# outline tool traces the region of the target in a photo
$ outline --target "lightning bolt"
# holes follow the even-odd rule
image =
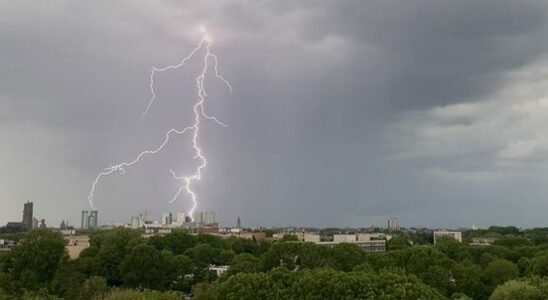
[[[147,105],[141,116],[141,121],[147,115],[153,104],[157,96],[155,92],[155,74],[181,68],[199,52],[202,48],[204,52],[203,59],[203,66],[200,74],[196,77],[197,95],[197,101],[193,104],[194,120],[192,125],[179,129],[172,128],[166,132],[163,142],[158,147],[140,152],[133,160],[112,165],[105,169],[96,176],[91,186],[88,199],[91,209],[95,209],[93,200],[96,188],[102,178],[109,175],[116,173],[124,174],[126,168],[130,167],[138,163],[144,156],[157,154],[162,151],[174,136],[181,135],[192,132],[192,146],[194,153],[193,159],[199,160],[199,164],[192,175],[182,176],[178,176],[174,171],[169,169],[173,179],[180,181],[180,186],[176,193],[168,203],[174,203],[184,191],[190,196],[192,203],[192,207],[189,211],[190,218],[193,218],[193,214],[198,204],[197,195],[192,188],[193,183],[201,180],[203,170],[207,165],[207,160],[199,146],[198,141],[200,130],[200,126],[202,119],[210,120],[223,127],[227,127],[227,125],[216,118],[207,114],[204,105],[207,95],[204,83],[206,75],[209,71],[211,62],[213,67],[213,72],[216,78],[222,82],[232,94],[232,85],[218,72],[218,58],[215,54],[211,52],[212,38],[207,34],[206,30],[202,28],[203,37],[195,48],[177,64],[165,66],[161,68],[153,67],[150,74],[150,90],[151,96]]]

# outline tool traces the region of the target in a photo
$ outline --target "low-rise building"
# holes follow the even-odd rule
[[[459,231],[434,231],[433,234],[434,244],[436,244],[438,239],[441,237],[450,237],[460,242],[462,242],[462,233]]]
[[[209,267],[209,271],[211,271],[215,272],[218,277],[222,276],[223,274],[229,270],[229,266],[226,265],[218,266],[213,265]]]
[[[473,238],[472,240],[472,244],[471,242],[470,245],[477,246],[488,246],[493,244],[496,239],[497,238]]]

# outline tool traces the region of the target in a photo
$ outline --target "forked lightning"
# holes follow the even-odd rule
[[[174,128],[167,131],[163,142],[156,148],[142,151],[132,160],[113,165],[98,174],[92,184],[88,198],[91,209],[95,209],[94,202],[94,195],[97,185],[103,177],[118,172],[121,174],[125,173],[125,169],[139,162],[144,156],[156,154],[162,151],[174,135],[182,135],[188,133],[192,133],[192,145],[194,153],[194,159],[199,159],[199,164],[192,174],[185,176],[179,176],[173,170],[169,170],[173,179],[180,181],[180,187],[176,193],[169,202],[171,203],[178,199],[184,191],[190,196],[192,202],[192,206],[188,213],[192,219],[193,215],[198,203],[196,194],[192,188],[192,184],[196,181],[200,181],[202,177],[202,171],[207,165],[207,161],[198,143],[201,122],[202,118],[210,120],[226,128],[226,125],[215,117],[207,114],[204,105],[207,95],[204,85],[206,75],[210,69],[210,64],[212,64],[215,77],[221,81],[228,89],[232,93],[232,85],[218,72],[218,59],[216,55],[211,52],[212,38],[207,34],[206,30],[202,28],[203,36],[197,47],[192,50],[189,55],[183,58],[180,63],[160,68],[152,67],[150,75],[150,87],[151,97],[146,108],[141,115],[142,121],[148,113],[157,97],[155,90],[155,77],[156,73],[179,69],[184,66],[186,62],[192,59],[198,53],[203,49],[203,66],[200,74],[196,77],[197,95],[197,102],[193,105],[194,121],[192,125],[179,129]]]

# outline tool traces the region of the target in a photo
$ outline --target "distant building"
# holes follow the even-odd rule
[[[401,228],[401,226],[399,218],[389,218],[388,220],[388,224],[387,229],[391,231],[399,231]]]
[[[319,243],[320,241],[320,236],[319,234],[311,233],[304,233],[303,238],[305,243],[306,242]]]
[[[203,213],[199,211],[195,211],[193,215],[193,221],[197,224],[202,224],[203,222]]]
[[[32,229],[33,221],[33,202],[28,202],[24,204],[23,216],[22,220],[22,224],[24,229]]]
[[[89,217],[89,222],[88,220],[89,228],[90,229],[94,229],[98,228],[98,211],[96,210],[91,210]]]
[[[38,219],[33,217],[32,222],[32,228],[39,228],[39,221]]]
[[[239,216],[237,219],[236,229],[237,228],[241,228],[242,226],[241,221]]]
[[[81,213],[81,229],[85,230],[89,229],[89,211],[85,210],[84,209]]]
[[[215,213],[213,212],[207,212],[195,211],[193,215],[194,219],[194,223],[197,225],[209,225],[216,224]]]
[[[462,242],[462,233],[459,231],[434,231],[433,234],[434,244],[436,244],[438,239],[445,236],[450,237],[460,242]]]
[[[46,224],[45,223],[45,219],[42,219],[40,223],[39,228],[43,229],[47,228]]]
[[[209,271],[216,272],[214,273],[219,277],[229,270],[229,266],[225,265],[221,266],[217,266],[213,265],[209,267]]]
[[[92,229],[96,229],[98,226],[98,211],[96,210],[90,210],[92,211],[83,210],[81,216],[81,229],[85,230]]]
[[[172,213],[164,213],[162,216],[162,224],[165,225],[171,225],[173,222],[173,217]]]
[[[355,234],[337,234],[333,235],[333,242],[338,243],[353,243],[357,241],[356,236]]]
[[[367,252],[385,252],[386,248],[386,243],[385,236],[377,236],[374,234],[361,235],[351,234],[337,234],[333,236],[333,241],[321,242],[317,242],[317,244],[326,246],[333,247],[338,244],[345,243],[356,245],[362,249]],[[378,239],[372,239],[374,238],[380,238]]]
[[[477,246],[487,246],[491,245],[495,242],[496,238],[473,238],[472,240],[472,244],[471,242],[470,245]]]
[[[6,229],[14,231],[19,231],[24,229],[23,223],[21,222],[8,222],[5,226]]]
[[[182,226],[187,222],[185,213],[181,212],[182,213],[178,213],[176,217],[175,224],[179,226]]]
[[[215,224],[216,222],[215,213],[213,212],[204,212],[203,215],[203,220],[204,224],[208,225]]]

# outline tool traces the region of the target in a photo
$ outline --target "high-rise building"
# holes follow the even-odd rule
[[[39,228],[39,220],[37,218],[33,217],[32,226],[33,229],[38,228]]]
[[[199,211],[195,211],[193,215],[193,217],[194,223],[199,224],[203,224],[203,213]]]
[[[96,210],[91,210],[89,217],[89,222],[88,220],[89,228],[90,229],[96,229],[98,226],[98,211]]]
[[[83,210],[81,214],[81,229],[85,230],[89,229],[89,211],[85,210]]]
[[[172,213],[164,213],[162,217],[162,224],[165,225],[171,225],[173,222],[173,217]]]
[[[216,223],[215,214],[214,212],[204,212],[203,215],[203,222],[205,225],[209,225],[214,224]]]
[[[401,226],[399,218],[389,218],[388,221],[388,230],[393,231],[399,231],[401,228]]]
[[[194,219],[194,223],[198,225],[208,225],[215,224],[216,222],[215,216],[215,212],[207,212],[196,211],[193,215]]]
[[[237,228],[241,228],[241,222],[240,217],[238,217],[236,226]]]
[[[23,228],[28,229],[32,229],[33,221],[33,202],[28,202],[24,204],[23,216],[22,221]]]
[[[176,223],[178,226],[182,226],[187,222],[185,213],[181,212],[182,213],[178,213],[176,217]]]

